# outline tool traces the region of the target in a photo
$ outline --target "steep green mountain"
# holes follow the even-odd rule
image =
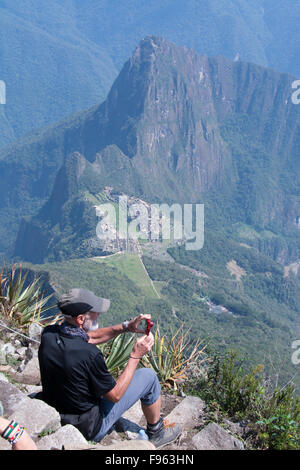
[[[4,115],[0,112],[0,143],[1,147],[35,129],[52,124],[74,112],[78,112],[103,100],[115,78],[141,38],[150,35],[161,36],[181,46],[192,47],[197,53],[212,56],[222,55],[231,60],[240,60],[255,63],[300,76],[298,29],[300,14],[299,2],[295,0],[189,0],[183,2],[179,0],[117,0],[113,2],[105,0],[56,0],[35,2],[31,0],[2,0],[0,7],[0,80],[5,80],[8,92]]]
[[[95,251],[85,250],[84,242],[96,228],[95,202],[86,198],[85,191],[95,196],[101,194],[106,186],[111,186],[117,192],[139,197],[149,202],[185,203],[196,202],[205,203],[206,227],[219,231],[241,242],[252,245],[285,264],[299,260],[299,152],[300,122],[299,107],[291,102],[291,84],[295,78],[256,65],[197,55],[194,51],[178,47],[161,38],[149,37],[142,41],[115,81],[105,102],[43,133],[0,154],[1,184],[1,213],[8,223],[15,223],[9,234],[2,236],[2,252],[6,251],[15,233],[20,216],[36,214],[33,219],[22,222],[14,254],[29,261],[42,262],[72,256],[97,255]],[[58,253],[54,245],[63,239],[65,247]]]

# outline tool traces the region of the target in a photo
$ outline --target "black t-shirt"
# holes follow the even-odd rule
[[[96,346],[87,342],[81,337],[75,336],[71,336],[61,332],[59,325],[53,325],[45,328],[42,337],[38,355],[39,359],[43,392],[43,400],[63,415],[81,415],[92,409],[95,405],[99,408],[101,397],[111,390],[117,384],[107,368],[102,353]],[[100,428],[101,413],[99,409],[97,420],[98,420],[97,427]]]

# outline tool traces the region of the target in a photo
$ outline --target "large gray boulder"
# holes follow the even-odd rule
[[[0,380],[0,395],[2,403],[4,410],[4,416],[9,416],[15,412],[19,407],[23,405],[28,398],[26,394],[22,393],[19,389],[7,381],[3,380]]]
[[[22,405],[15,412],[10,415],[9,419],[13,419],[25,426],[28,432],[34,440],[43,434],[49,434],[56,431],[61,426],[59,413],[54,409],[41,400],[33,399],[26,397],[26,401],[23,401]]]
[[[37,442],[37,446],[38,450],[51,450],[51,448],[58,449],[62,449],[62,446],[67,447],[79,447],[83,446],[88,447],[88,443],[87,441],[77,428],[71,425],[67,425],[62,427],[55,432],[48,436],[43,437]]]
[[[244,444],[239,440],[234,437],[216,423],[209,423],[205,428],[195,435],[192,439],[192,443],[194,447],[198,450],[244,450]]]
[[[189,430],[198,424],[199,418],[203,413],[205,405],[204,401],[197,397],[192,396],[188,396],[182,400],[180,404],[179,404],[167,415],[165,419],[171,423],[174,422],[181,425],[182,430]]]
[[[40,370],[39,365],[38,357],[34,356],[25,366],[23,371],[19,373],[20,372],[11,372],[10,375],[14,380],[18,382],[23,384],[34,385],[39,385],[41,382]]]

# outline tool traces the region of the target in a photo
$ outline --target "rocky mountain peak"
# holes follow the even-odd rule
[[[165,50],[171,44],[164,39],[166,38],[150,35],[142,39],[137,47],[134,52],[131,58],[131,61],[139,60],[149,58],[154,55],[163,52],[164,48]]]

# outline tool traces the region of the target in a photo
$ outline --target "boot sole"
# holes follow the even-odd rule
[[[160,449],[164,447],[169,444],[173,443],[174,442],[180,437],[181,433],[181,431],[178,435],[171,440],[165,443],[160,445],[161,446],[156,446],[155,443],[150,440],[150,442],[152,442],[155,446],[156,449]]]

